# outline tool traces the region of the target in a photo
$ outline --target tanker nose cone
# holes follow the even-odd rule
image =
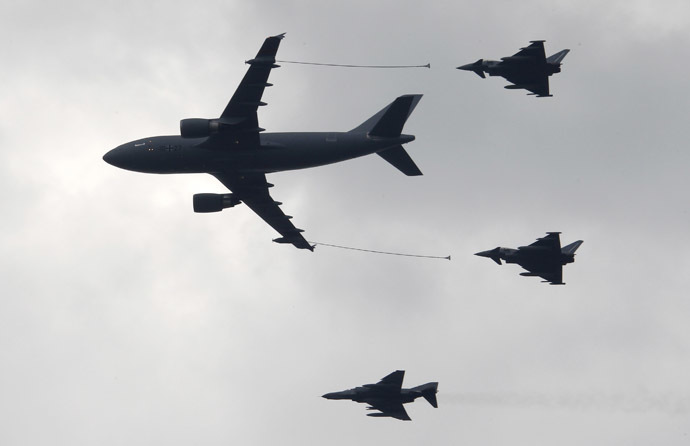
[[[109,164],[116,167],[128,170],[133,170],[133,158],[131,153],[126,144],[117,147],[109,151],[103,156],[103,160]]]
[[[115,158],[116,160],[117,156],[115,153],[116,149],[113,149],[108,152],[103,156],[103,160],[109,164],[117,167],[115,163],[116,163]]]

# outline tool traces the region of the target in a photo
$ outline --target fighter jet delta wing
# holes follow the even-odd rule
[[[258,126],[257,107],[266,105],[261,99],[265,88],[273,85],[267,82],[271,69],[276,68],[275,59],[280,42],[284,37],[284,33],[276,36],[266,38],[262,46],[254,59],[246,61],[250,66],[244,77],[226,107],[217,121],[218,128],[216,133],[212,135],[200,145],[204,147],[218,149],[231,150],[236,147],[246,148],[252,146],[258,148],[260,144],[259,133],[264,130]]]
[[[528,272],[524,273],[520,273],[520,275],[530,277],[534,276],[541,277],[546,282],[548,282],[553,285],[564,285],[562,278],[562,265],[558,264],[549,264],[541,262],[532,264],[524,262],[519,265]]]
[[[502,57],[500,61],[479,59],[476,63],[463,65],[456,68],[468,71],[472,71],[484,78],[486,73],[492,76],[499,76],[504,78],[512,84],[504,87],[508,89],[525,89],[538,97],[551,97],[548,77],[561,71],[561,62],[569,50],[563,50],[547,58],[545,53],[543,40],[534,40],[526,47],[522,48],[512,56]]]
[[[562,266],[554,267],[554,270],[550,272],[546,271],[542,271],[535,273],[540,277],[546,282],[548,282],[552,285],[565,285],[562,278]]]
[[[522,276],[537,276],[554,285],[564,284],[562,280],[562,265],[556,262],[534,261],[525,261],[518,263],[529,273],[521,273]],[[561,255],[560,232],[548,232],[546,236],[539,238],[533,243],[526,247],[519,247],[518,250],[542,249],[553,253],[553,255]]]
[[[548,74],[544,73],[539,74],[526,71],[521,72],[519,71],[507,72],[504,77],[513,84],[505,87],[507,89],[525,89],[538,97],[550,97]],[[537,66],[545,65],[547,61],[545,53],[543,40],[536,40],[530,42],[529,46],[520,49],[517,53],[512,56],[501,58],[503,64],[529,64]]]
[[[272,241],[279,243],[290,243],[299,248],[313,251],[314,247],[308,243],[302,235],[303,230],[297,228],[290,222],[291,216],[285,215],[278,205],[282,204],[273,200],[268,191],[272,184],[268,183],[264,174],[260,173],[246,174],[222,173],[215,173],[214,176],[229,189],[233,192],[237,199],[243,202],[267,223],[283,236]]]
[[[508,63],[517,62],[525,62],[542,64],[546,63],[546,59],[544,47],[544,40],[534,40],[536,41],[531,41],[529,46],[521,48],[515,55],[501,58],[501,60]]]
[[[561,249],[559,232],[548,232],[546,236],[539,238],[533,243],[528,246],[530,247],[520,247],[517,249],[523,249],[533,247],[547,248],[556,252],[560,253]]]
[[[525,89],[529,91],[528,95],[532,94],[538,97],[551,97],[548,77],[545,73],[540,75],[516,73],[517,74],[507,74],[504,76],[506,80],[514,84],[505,86],[506,89]]]

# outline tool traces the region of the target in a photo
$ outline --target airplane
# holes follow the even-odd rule
[[[492,76],[501,76],[513,84],[505,86],[506,89],[525,89],[529,91],[528,95],[535,95],[539,97],[550,97],[548,76],[561,71],[561,62],[570,50],[566,49],[558,52],[547,58],[545,54],[543,40],[535,40],[512,56],[501,58],[501,61],[486,60],[480,59],[475,63],[463,65],[456,69],[475,72],[480,78],[485,78],[485,72]]]
[[[369,417],[390,417],[402,420],[411,420],[403,405],[412,402],[417,398],[424,397],[434,408],[438,407],[436,395],[439,382],[432,382],[408,389],[402,389],[402,382],[406,371],[398,370],[382,378],[377,384],[369,384],[343,391],[324,394],[323,398],[335,400],[348,399],[356,402],[369,404],[366,410],[374,410],[379,412],[366,413]]]
[[[516,263],[529,272],[520,273],[521,276],[537,276],[543,278],[543,282],[548,282],[553,285],[566,285],[562,280],[562,266],[574,262],[575,252],[584,241],[579,240],[561,248],[559,232],[548,232],[546,236],[538,239],[529,246],[523,246],[516,249],[498,247],[491,250],[479,252],[474,255],[490,258],[501,266],[501,259],[509,263]]]
[[[361,124],[348,132],[292,133],[259,133],[265,130],[258,125],[257,108],[267,104],[261,101],[265,88],[272,86],[267,80],[272,69],[277,67],[275,57],[284,34],[266,38],[255,58],[245,61],[249,68],[220,117],[215,119],[192,118],[180,120],[180,135],[147,137],[122,144],[103,155],[104,161],[119,168],[146,173],[170,174],[175,173],[207,173],[212,175],[232,192],[224,194],[205,193],[193,195],[193,210],[199,213],[217,212],[244,203],[282,236],[272,241],[314,251],[314,247],[302,235],[303,230],[296,228],[280,207],[281,203],[273,200],[269,193],[270,184],[265,177],[269,173],[321,166],[375,153],[408,176],[423,175],[402,145],[416,139],[413,135],[402,134],[403,126],[423,95],[403,95]]]

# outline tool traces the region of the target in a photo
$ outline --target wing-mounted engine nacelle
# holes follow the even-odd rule
[[[232,207],[242,202],[233,194],[220,194],[203,193],[193,195],[193,208],[195,213],[204,213],[219,212],[226,208]]]
[[[183,138],[196,138],[207,137],[213,134],[219,133],[221,124],[218,119],[188,118],[180,121],[180,133]]]

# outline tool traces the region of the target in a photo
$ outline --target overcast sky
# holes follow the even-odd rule
[[[690,440],[690,302],[688,298],[690,226],[690,88],[690,3],[684,0],[568,1],[113,1],[4,1],[0,5],[0,182],[0,445],[376,444],[571,445],[687,445]],[[319,246],[314,253],[270,242],[278,234],[243,205],[209,216],[192,213],[192,194],[226,190],[209,175],[148,175],[116,169],[101,160],[106,151],[125,142],[151,135],[178,134],[180,118],[219,116],[265,37],[286,32],[277,59],[352,64],[431,64],[431,69],[373,70],[286,65],[272,72],[258,120],[267,131],[344,131],[353,128],[401,94],[425,94],[404,129],[418,139],[405,147],[425,175],[408,178],[375,155],[324,167],[270,175],[271,193],[309,240],[378,250],[453,257],[452,261],[376,255]],[[552,98],[539,99],[502,88],[508,82],[454,69],[461,64],[511,55],[534,39],[544,39],[548,55],[569,47],[561,73],[551,77]],[[373,382],[398,368],[406,370],[405,387],[439,380],[438,410],[421,400],[406,406],[412,422],[366,417],[365,405],[321,399],[322,394]],[[584,240],[574,263],[564,268],[565,287],[553,287],[518,275],[520,268],[471,255],[476,251],[529,244],[548,231],[561,231],[563,244]]]

